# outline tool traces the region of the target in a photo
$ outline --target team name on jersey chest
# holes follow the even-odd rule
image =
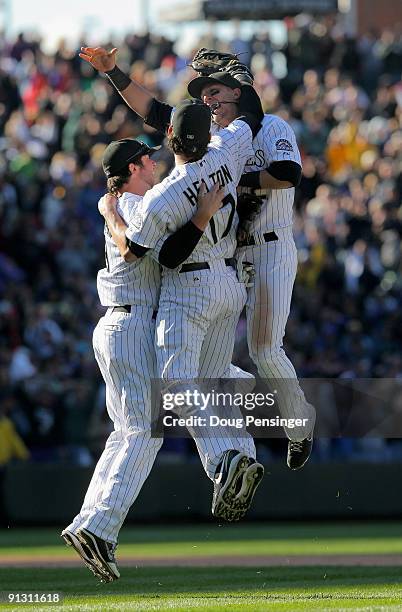
[[[205,179],[202,179],[194,181],[191,186],[184,190],[183,193],[190,203],[195,206],[197,205],[198,193],[202,183],[209,191],[214,184],[218,183],[221,188],[233,181],[231,174],[226,164],[222,164],[218,170],[207,175],[210,180],[210,184],[208,185]]]
[[[266,161],[264,153],[265,152],[261,149],[257,149],[254,156],[248,159],[246,163],[246,168],[252,167],[255,168],[264,168],[266,165]]]

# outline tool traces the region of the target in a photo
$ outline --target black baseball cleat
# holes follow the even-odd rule
[[[91,561],[102,575],[104,581],[109,582],[116,580],[121,576],[117,566],[114,554],[116,547],[117,546],[102,539],[91,532],[84,528],[77,530],[76,536],[86,553],[86,554],[90,555]]]
[[[74,532],[67,530],[63,530],[61,534],[61,538],[63,539],[67,546],[74,548],[74,549],[88,568],[94,575],[98,579],[103,582],[107,582],[105,575],[100,571],[98,567],[94,562],[92,556],[91,551],[87,549],[85,545],[81,544],[78,538]]]
[[[212,514],[217,518],[222,518],[230,522],[239,520],[243,517],[250,506],[256,489],[262,478],[264,473],[263,466],[250,457],[236,450],[228,450],[224,454],[221,462],[216,471],[214,479],[214,489],[212,505]]]
[[[300,441],[296,441],[288,440],[287,466],[292,470],[297,470],[302,468],[308,460],[310,456],[312,450],[313,442],[313,435]]]

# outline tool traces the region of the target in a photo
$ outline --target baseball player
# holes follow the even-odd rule
[[[213,514],[231,520],[236,520],[242,517],[250,504],[256,487],[261,479],[263,472],[263,467],[255,462],[255,449],[250,436],[244,432],[238,449],[229,450],[223,458],[217,456],[207,457],[204,466],[214,481]],[[160,358],[160,371],[166,379],[170,379],[175,371],[179,378],[195,378],[197,361],[199,370],[198,375],[207,377],[218,376],[228,369],[215,367],[214,372],[207,366],[215,361],[211,356],[218,354],[227,364],[227,356],[222,352],[225,347],[232,354],[234,339],[234,330],[239,316],[225,317],[220,327],[218,317],[214,325],[210,325],[199,335],[194,338],[194,351],[189,356],[188,361],[191,367],[180,369],[180,364],[187,365],[186,352],[193,343],[187,342],[186,334],[182,333],[181,338],[177,337],[178,323],[173,327],[176,331],[175,344],[165,351],[165,359],[167,354],[181,355],[180,359],[172,359],[172,365],[163,366]],[[90,63],[96,69],[107,73],[115,87],[126,96],[126,89],[130,89],[130,97],[138,98],[138,103],[135,107],[136,112],[144,116],[153,102],[153,98],[146,90],[134,83],[115,66],[115,57],[116,49],[108,52],[102,48],[93,48],[85,47],[80,54],[81,58]],[[230,186],[224,201],[224,210],[219,211],[218,220],[212,219],[210,227],[205,233],[203,244],[211,240],[216,244],[216,257],[219,253],[223,257],[224,250],[218,243],[223,242],[222,238],[226,238],[229,233],[232,238],[236,230],[237,220],[235,194]],[[236,139],[244,139],[238,126],[232,126],[231,135],[227,134],[221,137],[220,147],[220,157],[227,158],[227,148],[237,148],[236,156],[242,155],[242,169],[244,165],[245,153],[238,144],[234,147],[229,147],[229,141],[234,142],[233,131],[237,132]],[[197,189],[204,181],[208,185],[208,180],[217,181],[226,187],[226,170],[218,166],[215,177],[202,177],[202,181],[188,186],[187,197],[187,205],[193,201]],[[263,115],[259,99],[257,104],[253,104],[253,115],[248,120],[255,130]],[[233,513],[233,492],[236,488],[235,484],[241,482],[242,477],[245,486],[240,489],[245,492],[242,498],[234,501],[239,505],[237,513]],[[172,108],[168,105],[163,105],[163,123],[170,123]],[[206,259],[201,263],[206,266],[194,278],[202,280],[206,284],[204,277],[206,269],[211,267]],[[173,260],[167,261],[160,259],[164,254],[162,250],[159,254],[159,260],[164,266],[173,267],[178,264]],[[159,356],[161,353],[160,338],[165,335],[161,331],[157,337],[157,344],[159,344]],[[178,276],[174,282],[185,284],[185,279],[178,281],[183,277]],[[234,243],[227,239],[223,245],[229,245],[231,249]],[[201,352],[199,351],[200,339],[204,335]],[[249,447],[244,454],[240,449],[245,447],[246,442]],[[215,298],[222,301],[223,291]],[[232,294],[228,293],[227,299],[232,301]],[[174,336],[172,327],[170,331],[170,337]],[[168,225],[167,230],[171,231],[172,225]],[[221,232],[219,226],[225,223]],[[248,130],[243,124],[242,130]],[[200,160],[200,169],[204,160]],[[164,329],[162,324],[158,331]],[[175,114],[177,121],[180,115]],[[201,178],[194,177],[196,182]],[[170,330],[169,326],[165,326],[166,330]],[[220,347],[216,352],[214,347]],[[234,170],[237,175],[238,167]],[[171,193],[175,187],[171,186]],[[189,268],[188,272],[195,271]],[[176,287],[176,296],[179,288]],[[224,270],[226,276],[228,269]],[[191,164],[186,164],[189,169]],[[183,193],[178,195],[183,198]],[[239,157],[235,162],[239,163]],[[204,294],[207,292],[204,286]],[[232,326],[229,334],[230,325]]]
[[[244,283],[239,282],[233,256],[236,246],[236,186],[250,151],[252,133],[245,121],[236,121],[210,142],[211,113],[207,106],[198,101],[184,101],[175,111],[170,131],[170,143],[175,154],[176,166],[170,175],[146,194],[141,206],[141,215],[132,222],[127,230],[128,244],[133,253],[139,255],[144,248],[153,250],[153,254],[164,267],[157,322],[156,343],[158,370],[167,387],[173,385],[175,394],[178,390],[197,389],[192,383],[187,382],[180,388],[177,381],[192,381],[200,376],[219,378],[225,376],[230,365],[237,322],[246,298]],[[218,442],[212,434],[209,450],[205,453],[205,439],[200,445],[198,431],[193,433],[206,471],[214,483],[213,515],[229,520],[239,520],[250,505],[255,490],[263,475],[263,467],[255,461],[255,447],[251,437],[245,430]],[[180,226],[186,227],[192,215],[199,188],[204,184],[208,188],[218,182],[225,192],[221,208],[196,235],[197,243],[192,253],[178,271],[180,248],[167,250],[173,233]],[[242,498],[232,499],[241,488]]]
[[[260,129],[253,139],[253,153],[247,161],[246,169],[251,175],[244,180],[245,187],[251,189],[260,188],[264,189],[262,206],[237,252],[253,263],[256,270],[254,286],[249,289],[247,301],[247,329],[250,354],[258,369],[260,376],[267,379],[274,379],[278,392],[278,406],[284,418],[308,418],[306,427],[285,429],[289,439],[287,463],[291,469],[299,469],[305,464],[311,453],[315,420],[315,410],[306,400],[298,382],[296,372],[282,347],[297,267],[297,255],[292,233],[294,189],[301,177],[301,160],[293,130],[285,121],[273,115],[265,115]],[[233,74],[224,71],[215,73],[215,68],[208,70],[208,76],[196,77],[189,85],[189,94],[202,99],[213,109],[213,118],[217,129],[227,126],[240,113],[238,104],[243,93],[249,94],[251,104],[255,104],[252,86],[252,76],[249,70],[231,56],[227,59]],[[118,68],[115,61],[116,49],[107,51],[101,47],[82,47],[80,57],[89,62],[98,70],[105,72],[112,83],[132,109],[144,118],[145,122],[163,132],[169,123],[172,110],[171,106],[157,100],[145,89],[133,81]],[[216,67],[217,52],[213,52],[212,65]],[[196,70],[200,70],[200,65],[192,64]]]
[[[267,379],[274,379],[278,394],[278,407],[283,417],[307,419],[306,427],[285,430],[289,438],[287,464],[292,469],[299,469],[305,464],[311,452],[313,430],[315,422],[315,410],[306,400],[298,382],[295,370],[282,345],[290,309],[292,292],[297,270],[297,252],[292,233],[294,189],[301,179],[301,159],[293,130],[285,121],[275,115],[265,115],[260,129],[253,139],[254,154],[247,160],[246,171],[251,173],[244,176],[239,183],[251,189],[262,189],[262,205],[259,213],[249,225],[247,234],[239,244],[238,253],[255,265],[255,279],[248,292],[247,307],[247,332],[249,351],[261,377]],[[237,99],[240,81],[229,73],[222,71],[195,78],[188,85],[189,94],[200,99],[213,108],[214,120],[218,126],[225,127],[239,114]],[[251,85],[242,85],[250,90]]]
[[[120,576],[114,555],[119,532],[128,510],[136,498],[150,471],[162,442],[161,438],[151,436],[151,379],[156,377],[156,364],[154,344],[156,311],[158,307],[160,288],[160,272],[158,263],[148,255],[138,258],[126,251],[125,229],[135,217],[145,192],[154,185],[155,163],[151,157],[155,150],[136,140],[124,139],[110,144],[104,154],[103,165],[108,181],[109,191],[120,197],[116,206],[116,197],[108,196],[100,201],[100,210],[108,219],[105,229],[105,245],[106,267],[98,272],[97,284],[100,302],[109,308],[95,328],[93,338],[95,356],[106,384],[106,401],[108,413],[114,424],[114,429],[97,464],[80,512],[62,533],[64,541],[74,548],[94,574],[103,581],[113,581]],[[200,197],[195,211],[188,225],[208,222],[221,205],[222,196],[216,186],[210,193]],[[206,437],[197,442],[203,453],[223,452],[218,432],[215,439]],[[177,250],[186,239],[186,231],[181,228],[170,240],[170,247]],[[127,220],[121,233],[117,232],[112,216]]]

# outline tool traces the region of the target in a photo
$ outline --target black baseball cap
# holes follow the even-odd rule
[[[175,109],[172,120],[173,134],[181,138],[182,141],[188,145],[201,146],[208,144],[210,138],[211,120],[211,112],[209,107],[197,99],[188,99],[179,103]]]
[[[235,78],[230,74],[226,72],[217,72],[207,76],[200,76],[190,81],[187,88],[190,95],[195,98],[201,98],[201,92],[204,87],[218,83],[222,84],[232,89],[241,88],[241,83]]]
[[[134,161],[144,155],[151,155],[160,149],[160,146],[154,147],[149,147],[146,143],[134,139],[127,138],[116,141],[112,141],[106,148],[103,155],[102,162],[103,170],[107,178],[115,176],[129,163]]]

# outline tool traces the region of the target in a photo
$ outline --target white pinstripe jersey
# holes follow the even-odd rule
[[[160,290],[160,272],[159,265],[147,254],[142,258],[131,263],[125,262],[113,240],[113,239],[105,223],[105,249],[106,267],[98,271],[97,284],[99,297],[102,305],[107,306],[130,305],[141,305],[157,309]],[[136,213],[143,198],[137,195],[125,192],[119,199],[117,210],[128,225]]]
[[[252,135],[249,126],[242,121],[236,120],[212,137],[207,152],[201,160],[176,166],[168,177],[145,195],[139,213],[129,227],[126,233],[127,237],[138,244],[154,249],[154,256],[156,257],[165,239],[191,219],[197,207],[198,190],[204,182],[208,191],[217,182],[223,187],[225,195],[222,207],[214,216],[187,262],[199,262],[215,259],[232,257],[236,248],[236,233],[238,222],[236,207],[236,187],[244,170],[245,164],[252,154]]]
[[[282,119],[274,115],[265,115],[262,123],[262,127],[253,141],[254,154],[247,162],[245,170],[247,172],[267,169],[272,162],[281,161],[293,161],[301,165],[301,159],[294,132],[290,126]],[[278,228],[293,226],[293,205],[295,188],[288,189],[275,189],[264,191],[264,198],[261,210],[251,225],[249,233],[259,232],[263,233]]]

